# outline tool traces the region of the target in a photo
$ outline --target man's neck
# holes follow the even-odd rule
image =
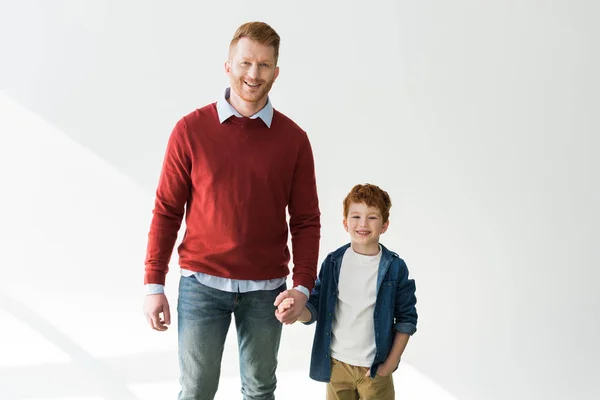
[[[240,114],[245,117],[250,117],[254,115],[264,108],[267,103],[268,99],[266,96],[258,102],[247,102],[243,100],[232,90],[230,95],[227,100],[232,107]]]

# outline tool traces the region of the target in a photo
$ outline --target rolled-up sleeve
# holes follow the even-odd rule
[[[417,330],[417,324],[418,316],[416,308],[416,285],[414,280],[409,278],[409,271],[404,261],[400,260],[401,264],[400,278],[396,290],[396,297],[394,315],[395,319],[394,324],[394,329],[398,332],[405,333],[412,336]]]

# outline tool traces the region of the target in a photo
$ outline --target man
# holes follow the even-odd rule
[[[231,85],[220,100],[188,114],[177,123],[169,139],[157,191],[146,256],[145,281],[147,292],[144,303],[144,312],[151,328],[163,332],[170,323],[170,309],[164,290],[165,276],[184,213],[186,217],[186,232],[178,251],[181,270],[178,304],[178,325],[181,399],[213,399],[218,386],[223,348],[232,313],[235,319],[238,341],[243,399],[274,399],[277,359],[282,326],[275,316],[274,302],[278,294],[286,290],[286,278],[289,273],[288,225],[285,214],[288,209],[294,266],[292,276],[294,288],[286,292],[294,298],[294,305],[281,319],[285,324],[295,321],[301,313],[315,283],[320,235],[320,219],[312,150],[306,133],[287,117],[273,109],[268,94],[279,73],[277,65],[280,37],[269,25],[261,22],[251,22],[240,26],[232,39],[225,68]]]

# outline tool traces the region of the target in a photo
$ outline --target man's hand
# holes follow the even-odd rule
[[[146,318],[151,328],[158,331],[164,331],[168,329],[168,325],[170,325],[170,311],[168,302],[165,294],[156,294],[146,295],[144,300],[143,311]],[[162,312],[162,319],[160,315]]]
[[[284,324],[292,324],[299,318],[303,311],[306,303],[308,299],[305,294],[295,289],[290,289],[279,294],[275,300],[274,306],[278,307],[276,314],[277,319]],[[291,297],[292,300],[287,301],[285,307],[290,306],[281,313],[279,307],[283,300]]]

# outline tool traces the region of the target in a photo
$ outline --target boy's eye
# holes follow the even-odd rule
[[[361,218],[358,216],[353,216],[352,218],[357,219]]]

